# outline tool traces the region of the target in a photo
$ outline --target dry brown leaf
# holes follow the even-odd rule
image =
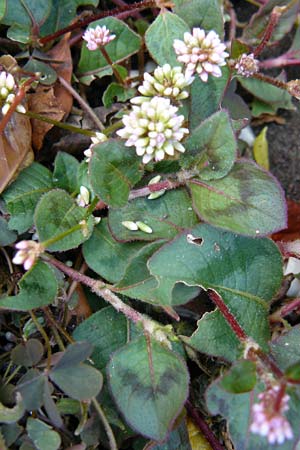
[[[29,110],[33,112],[57,121],[61,121],[65,114],[65,112],[62,108],[60,103],[57,99],[54,93],[54,88],[46,86],[39,85],[36,90],[33,94],[28,94],[28,98]],[[40,150],[43,144],[43,141],[46,134],[54,125],[36,119],[32,119],[32,132],[33,130],[32,143],[33,147],[37,150]]]
[[[71,83],[72,73],[73,72],[72,57],[69,43],[70,33],[68,33],[61,40],[58,44],[49,51],[47,55],[54,60],[59,62],[51,63],[52,68],[56,71],[57,75],[61,77],[69,83]],[[57,81],[54,86],[54,94],[60,104],[66,115],[70,115],[69,114],[72,108],[73,102],[73,98],[71,94]]]
[[[31,144],[31,136],[32,136],[30,120],[26,116],[16,113],[15,112],[0,137],[0,194],[10,182],[13,181],[19,171],[30,164],[33,159],[33,154]],[[16,67],[16,61],[11,57],[0,57],[0,64],[7,70],[12,67]]]

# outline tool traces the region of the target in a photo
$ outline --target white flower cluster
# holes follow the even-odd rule
[[[225,51],[226,47],[225,44],[221,43],[220,39],[215,31],[211,31],[206,34],[204,30],[199,28],[193,28],[192,34],[188,32],[184,33],[184,40],[175,39],[173,44],[175,52],[176,52],[178,61],[184,63],[186,67],[186,76],[192,76],[196,71],[203,82],[207,82],[209,74],[217,77],[221,77],[222,73],[220,67],[226,65],[225,58],[230,55]]]
[[[108,139],[106,135],[100,132],[95,132],[95,136],[91,137],[91,140],[92,142],[88,149],[84,150],[84,152],[83,152],[86,158],[85,161],[88,162],[89,162],[92,156],[93,152],[93,147],[98,144],[104,142]]]
[[[184,135],[189,133],[188,129],[183,127],[184,115],[177,115],[178,108],[172,105],[169,99],[156,96],[138,106],[133,106],[133,110],[129,115],[125,115],[122,120],[126,127],[116,132],[121,137],[127,139],[125,146],[135,146],[137,155],[143,157],[142,161],[145,165],[152,160],[159,161],[164,159],[165,155],[174,156],[176,151],[183,153],[186,150],[180,142],[183,139]]]
[[[290,397],[286,394],[280,398],[281,394],[279,385],[272,386],[274,387],[269,388],[258,396],[260,403],[252,405],[252,423],[250,427],[250,432],[267,437],[269,444],[282,444],[287,439],[293,439],[293,432],[290,424],[282,413],[286,412],[289,408],[288,404]]]
[[[16,85],[14,77],[9,73],[2,71],[0,74],[0,103],[2,107],[1,110],[3,115],[6,115],[12,104],[15,99]],[[19,104],[16,108],[16,112],[17,111],[21,113],[27,112],[23,105]]]
[[[43,245],[37,242],[28,240],[28,241],[25,240],[18,242],[15,246],[18,250],[14,257],[12,261],[15,264],[23,264],[25,270],[29,270],[33,265],[37,259],[44,250]]]
[[[190,94],[183,89],[193,82],[194,78],[192,77],[186,77],[180,66],[172,68],[169,64],[166,64],[161,67],[157,67],[152,75],[146,72],[144,75],[144,82],[137,90],[145,97],[136,97],[134,103],[142,102],[148,100],[147,97],[161,96],[175,100],[181,100],[187,98]]]
[[[87,47],[90,51],[94,51],[98,49],[100,47],[102,47],[106,45],[114,39],[115,39],[116,35],[112,34],[110,34],[110,30],[104,25],[102,27],[98,25],[94,28],[88,28],[85,32],[82,37],[87,43]]]

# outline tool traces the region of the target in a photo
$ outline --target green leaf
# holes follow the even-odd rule
[[[64,251],[75,248],[88,239],[92,232],[94,224],[94,220],[92,216],[86,217],[86,209],[78,206],[73,198],[64,190],[57,189],[47,193],[42,197],[37,206],[35,211],[34,220],[38,235],[41,242],[56,238],[58,239],[56,242],[47,246],[48,250],[53,251]],[[86,226],[79,223],[86,220]]]
[[[113,104],[116,101],[121,102],[125,102],[131,98],[136,94],[136,89],[132,88],[126,88],[126,87],[114,82],[111,82],[105,91],[102,97],[103,104],[106,108],[110,108]]]
[[[26,373],[19,381],[16,390],[21,393],[25,408],[28,411],[38,410],[42,406],[44,402],[44,397],[45,385],[47,381],[46,375],[40,372],[36,369],[29,369]]]
[[[93,352],[91,356],[96,368],[100,370],[105,368],[110,358],[111,354],[122,346],[125,345],[128,339],[128,325],[126,317],[116,311],[113,307],[109,306],[95,313],[79,325],[75,330],[72,337],[77,341],[86,341],[93,345]]]
[[[202,82],[198,76],[196,76],[194,81],[191,86],[190,90],[189,105],[190,103],[189,117],[190,129],[192,130],[198,126],[206,119],[220,109],[221,104],[225,88],[226,88],[229,77],[229,69],[225,66],[221,68],[222,70],[222,77],[217,78],[210,75],[206,83]]]
[[[2,308],[12,310],[23,311],[27,311],[45,306],[53,302],[56,297],[58,286],[57,280],[54,272],[52,268],[42,261],[38,261],[21,279],[19,283],[20,291],[18,295],[6,297],[0,299],[0,309]]]
[[[295,392],[289,391],[291,398],[289,402],[289,409],[285,415],[292,426],[295,438],[291,440],[287,440],[281,444],[269,444],[266,437],[263,437],[250,432],[249,428],[251,423],[251,409],[254,403],[258,403],[257,392],[237,394],[230,393],[221,388],[220,380],[215,380],[210,386],[206,392],[206,403],[212,415],[220,414],[227,420],[228,426],[229,436],[232,441],[235,450],[290,450],[295,449],[298,441],[300,413],[300,405],[299,398]]]
[[[16,241],[17,235],[15,232],[9,230],[8,228],[8,224],[4,217],[0,217],[0,247],[8,245]]]
[[[277,338],[271,342],[270,346],[272,355],[276,362],[283,371],[287,370],[291,366],[298,363],[300,360],[300,349],[299,345],[300,339],[300,326],[298,325],[293,327],[282,335]]]
[[[185,144],[186,149],[189,153],[187,155],[195,160],[191,162],[199,171],[199,178],[203,180],[210,180],[224,177],[230,170],[234,163],[236,155],[236,141],[228,114],[224,111],[220,111],[211,116],[194,129]]]
[[[172,430],[168,436],[167,441],[161,444],[154,445],[151,450],[192,450],[190,442],[189,435],[186,423],[186,420],[183,419],[178,427]],[[193,446],[193,450],[211,450],[211,447],[200,447],[198,448]]]
[[[8,408],[5,406],[0,402],[0,423],[11,423],[18,422],[19,419],[21,419],[25,411],[23,402],[20,394],[16,393],[16,404],[13,408]]]
[[[267,134],[268,127],[266,125],[256,137],[253,146],[253,155],[255,159],[256,162],[262,167],[267,170],[269,170],[270,166],[269,162],[269,158]]]
[[[152,241],[156,239],[171,239],[179,233],[182,229],[189,228],[197,223],[197,218],[192,209],[190,199],[185,189],[176,189],[178,190],[169,191],[159,198],[154,200],[150,200],[146,198],[139,198],[132,201],[122,208],[118,209],[111,209],[109,215],[109,227],[114,237],[121,242],[136,240]],[[122,225],[122,221],[141,221],[152,228],[152,233],[146,233],[140,230],[136,231],[131,231]]]
[[[70,193],[76,192],[78,190],[77,181],[77,173],[79,169],[79,163],[76,158],[69,154],[64,152],[58,152],[54,162],[53,182],[54,186],[59,188],[64,189]]]
[[[24,65],[23,69],[28,72],[34,72],[32,73],[38,72],[41,74],[39,80],[40,83],[47,86],[53,85],[56,82],[57,78],[57,73],[50,65],[45,63],[45,62],[34,59],[29,59],[29,61]]]
[[[48,425],[38,419],[28,418],[27,422],[27,426],[26,428],[29,436],[32,440],[35,446],[39,450],[56,450],[60,447],[61,443],[61,439],[58,433],[55,431]]]
[[[12,350],[11,355],[11,360],[14,364],[19,365],[26,367],[30,367],[36,365],[41,359],[43,355],[44,351],[43,345],[39,340],[35,339],[29,339],[29,340],[19,344]]]
[[[180,17],[188,24],[191,29],[196,26],[201,28],[208,32],[212,30],[216,31],[219,35],[221,39],[223,35],[223,16],[220,2],[217,0],[174,0],[174,12]]]
[[[92,366],[81,363],[91,354],[92,348],[88,342],[79,342],[74,344],[69,345],[64,354],[52,369],[50,373],[51,380],[64,392],[70,397],[81,401],[90,399],[98,394],[101,389],[103,381],[103,378],[100,372]]]
[[[115,207],[124,206],[127,202],[130,190],[134,184],[138,182],[142,177],[142,173],[139,169],[139,160],[134,152],[119,141],[111,139],[93,148],[93,154],[90,165],[90,180],[94,191],[101,199],[109,205]]]
[[[149,52],[158,65],[162,66],[167,63],[173,67],[183,65],[178,62],[173,46],[173,42],[177,38],[182,40],[184,33],[190,31],[188,25],[178,16],[164,9],[157,17],[147,30],[145,34],[145,42]]]
[[[141,44],[141,37],[134,32],[123,22],[113,17],[107,17],[91,23],[89,27],[95,28],[97,25],[101,26],[105,26],[109,29],[111,33],[116,35],[116,38],[109,43],[105,48],[113,63],[121,61],[127,58],[133,54],[139,51]],[[100,51],[95,52],[88,50],[84,42],[82,46],[81,55],[78,67],[79,74],[92,71],[96,74],[101,69],[108,66],[108,63],[102,55]]]
[[[234,166],[230,173],[223,179],[205,182],[195,179],[188,183],[191,191],[195,211],[201,218],[201,219],[213,225],[242,234],[252,236],[261,236],[273,233],[286,227],[286,206],[283,191],[276,179],[270,173],[266,172],[258,166],[251,162],[246,160],[239,160]]]
[[[124,418],[133,429],[143,435],[159,441],[165,438],[173,422],[180,412],[187,397],[188,391],[189,377],[186,366],[177,355],[164,347],[154,340],[149,340],[148,345],[144,336],[122,348],[113,355],[108,366],[108,374],[110,387],[115,401]]]
[[[83,254],[86,262],[91,269],[109,282],[116,283],[122,279],[129,260],[143,247],[144,243],[140,242],[121,243],[116,241],[112,236],[107,225],[107,219],[102,219],[100,223],[95,227],[92,236],[83,245]]]
[[[7,0],[6,5],[5,14],[1,21],[4,25],[11,25],[8,36],[13,40],[19,41],[20,29],[24,30],[22,31],[23,39],[19,42],[29,42],[30,40],[31,30],[33,25],[32,21],[33,19],[36,25],[41,25],[46,19],[50,13],[52,5],[52,0],[46,0],[42,2],[39,0]]]
[[[170,304],[172,291],[177,282],[181,282],[191,286],[198,286],[215,290],[222,297],[224,302],[245,332],[265,348],[269,337],[268,310],[268,303],[273,297],[279,288],[282,278],[282,259],[277,247],[270,239],[253,239],[222,231],[207,225],[201,224],[180,236],[164,246],[152,256],[148,263],[150,273],[156,277],[159,284],[159,291],[163,304]],[[203,323],[206,323],[207,314],[198,322],[198,328],[188,342],[202,352],[224,357],[230,360],[236,358],[237,343],[233,333],[218,311],[209,314],[210,324],[202,331]],[[218,327],[224,322],[223,328]]]
[[[226,374],[221,377],[220,386],[224,389],[229,392],[238,394],[251,391],[255,387],[256,381],[256,365],[252,361],[246,360],[239,360],[234,364]]]
[[[288,368],[285,373],[285,374],[289,380],[299,381],[300,379],[300,362],[297,363],[289,367]]]
[[[276,113],[279,108],[290,110],[294,110],[295,108],[292,102],[292,97],[287,91],[270,84],[257,79],[251,78],[239,77],[238,80],[243,87],[244,88],[264,103],[270,106],[275,113]]]
[[[52,188],[52,175],[50,171],[40,164],[34,162],[33,164],[21,172],[15,182],[10,185],[3,194],[3,197],[6,203],[8,211],[11,216],[9,223],[9,228],[18,231],[19,234],[23,233],[29,229],[33,224],[33,216],[36,205],[41,196]]]
[[[99,2],[98,0],[63,0],[65,1],[57,0],[52,0],[52,6],[51,11],[47,19],[41,28],[40,31],[41,36],[45,36],[57,30],[59,30],[71,24],[71,23],[76,17],[76,11],[79,6],[88,5],[92,6],[97,7]]]

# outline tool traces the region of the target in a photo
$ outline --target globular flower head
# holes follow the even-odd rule
[[[18,242],[15,246],[18,250],[13,259],[13,264],[23,264],[25,270],[29,270],[33,265],[37,259],[44,250],[44,246],[40,243],[33,241],[28,241],[25,240]]]
[[[243,53],[240,57],[235,65],[235,69],[236,69],[238,74],[243,76],[245,77],[249,77],[258,72],[259,70],[259,61],[255,58],[253,53],[249,54],[248,54]]]
[[[91,137],[91,139],[92,143],[91,143],[90,147],[83,152],[86,158],[86,162],[89,162],[92,156],[93,152],[93,147],[98,144],[104,142],[108,139],[106,135],[100,132],[96,132],[95,135],[96,136]]]
[[[276,385],[269,388],[258,396],[260,401],[258,404],[254,404],[252,408],[252,423],[250,427],[250,432],[267,437],[269,444],[282,444],[287,439],[293,439],[293,432],[290,424],[283,414],[285,412],[289,409],[288,403],[290,398],[287,394],[282,395],[281,390],[279,385]]]
[[[96,50],[100,47],[106,45],[114,39],[115,39],[116,35],[112,34],[110,34],[110,30],[104,25],[102,27],[98,25],[94,28],[88,28],[85,32],[82,37],[87,43],[87,48],[92,51]]]
[[[219,37],[215,31],[211,31],[207,34],[201,28],[193,28],[192,34],[188,32],[184,33],[184,40],[175,39],[173,45],[177,55],[177,60],[185,64],[186,68],[186,76],[190,76],[197,72],[202,81],[206,82],[208,79],[208,74],[217,77],[221,77],[222,73],[220,67],[226,65],[225,58],[230,55],[226,52],[225,53],[226,46],[221,42]]]
[[[154,97],[149,100],[144,102],[139,106],[133,106],[132,112],[128,115],[124,115],[122,120],[125,127],[116,133],[127,140],[125,146],[135,146],[137,155],[143,157],[142,161],[145,165],[152,160],[159,161],[163,160],[167,155],[174,157],[176,152],[184,153],[185,149],[180,142],[183,139],[184,135],[189,133],[188,129],[183,127],[184,115],[177,115],[178,108],[171,105],[170,99],[158,97]]]
[[[173,68],[168,64],[166,64],[161,67],[160,66],[155,69],[153,76],[146,72],[144,75],[144,82],[138,89],[143,96],[148,97],[160,96],[176,100],[181,100],[187,98],[189,94],[183,89],[191,84],[194,79],[193,77],[188,77],[182,72],[182,68],[178,66]],[[143,97],[136,97],[136,99],[141,99],[140,104],[142,101]]]

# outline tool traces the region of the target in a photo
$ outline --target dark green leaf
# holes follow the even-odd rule
[[[32,411],[37,410],[43,405],[44,401],[44,396],[45,384],[47,381],[47,377],[36,369],[29,369],[26,373],[20,380],[17,386],[16,390],[21,393],[24,403],[24,405],[27,411]]]
[[[41,359],[43,355],[44,351],[43,345],[39,340],[35,339],[29,339],[29,340],[16,346],[11,353],[11,359],[16,365],[20,365],[26,367],[30,367],[36,365]]]
[[[98,25],[101,26],[105,26],[109,29],[111,33],[116,35],[116,38],[109,43],[105,48],[113,63],[121,61],[127,58],[138,51],[141,45],[141,38],[134,32],[123,22],[113,17],[108,17],[91,23],[89,26],[94,28]],[[100,51],[96,52],[88,50],[85,43],[82,46],[81,55],[78,68],[80,74],[93,71],[95,74],[103,68],[108,66],[108,63],[102,55]]]
[[[189,379],[186,367],[182,360],[174,353],[162,346],[157,341],[151,340],[148,345],[144,336],[122,348],[113,355],[108,366],[108,373],[111,390],[118,407],[131,427],[143,435],[159,441],[165,438],[173,422],[182,408],[187,396]]]
[[[59,434],[55,431],[48,425],[38,419],[28,418],[27,423],[27,431],[29,436],[32,440],[35,446],[39,450],[56,450],[60,447],[61,441]]]
[[[185,32],[190,31],[188,25],[177,15],[165,10],[161,12],[147,30],[145,34],[145,43],[153,59],[161,66],[167,63],[173,67],[182,65],[178,61],[173,47],[173,43],[176,38],[182,39]]]
[[[131,88],[127,88],[117,83],[113,82],[107,87],[102,97],[102,99],[103,103],[106,108],[110,108],[113,104],[115,101],[124,102],[125,102],[134,96],[136,92],[136,89]]]
[[[130,190],[134,184],[138,182],[142,176],[142,172],[139,168],[139,161],[133,149],[126,147],[122,142],[112,139],[94,147],[93,154],[90,166],[90,179],[94,192],[105,202],[109,205],[116,207],[124,206],[127,202]]]
[[[0,403],[0,423],[11,423],[18,422],[20,418],[22,418],[23,415],[25,411],[23,402],[21,397],[19,393],[16,396],[16,404],[13,408],[9,408]]]
[[[270,343],[272,355],[281,369],[285,371],[291,366],[298,363],[300,360],[300,348],[299,344],[300,340],[300,326],[298,325],[292,328],[276,339]]]
[[[7,209],[11,216],[9,223],[9,228],[16,230],[21,234],[28,230],[33,224],[33,216],[36,205],[41,196],[52,188],[52,175],[50,171],[43,166],[37,163],[33,163],[32,165],[21,172],[18,176],[17,180],[12,184],[8,188],[3,194],[3,197],[7,205]]]
[[[48,250],[53,251],[63,251],[78,247],[82,243],[89,238],[92,232],[94,224],[94,220],[92,216],[86,217],[86,209],[78,206],[73,198],[64,190],[57,189],[49,192],[44,195],[39,202],[36,208],[34,216],[34,220],[38,235],[41,242],[61,236],[56,242],[47,246]],[[85,221],[87,224],[80,224],[81,221]]]
[[[97,369],[104,369],[109,360],[111,353],[127,343],[128,335],[128,324],[125,316],[117,312],[114,308],[109,306],[95,313],[79,325],[75,330],[73,334],[74,339],[78,341],[83,340],[88,342],[93,345],[93,352],[91,357]]]
[[[251,391],[255,387],[256,381],[256,365],[252,361],[246,360],[239,360],[234,364],[226,374],[222,376],[220,383],[220,387],[224,389],[229,392],[239,394]]]
[[[203,83],[197,75],[191,86],[190,96],[189,101],[190,105],[189,120],[191,130],[198,126],[206,119],[218,110],[220,109],[221,104],[223,97],[225,88],[226,88],[229,76],[229,70],[225,65],[222,69],[222,77],[218,78],[210,76],[207,82]]]
[[[159,284],[159,293],[163,304],[171,304],[172,291],[176,283],[182,282],[190,286],[200,286],[206,289],[213,289],[219,293],[229,309],[245,331],[264,347],[269,338],[268,311],[268,303],[277,291],[282,279],[282,259],[277,247],[271,240],[249,238],[222,231],[207,225],[201,224],[190,231],[184,233],[170,243],[162,247],[148,262],[149,272],[156,277]],[[199,328],[190,339],[190,343],[200,351],[231,359],[236,357],[235,351],[237,347],[233,333],[222,317],[216,320],[220,313],[217,311],[209,315],[205,314],[199,322]],[[215,323],[210,322],[210,326],[206,326],[204,333],[201,325],[206,322],[207,318],[214,319]],[[224,325],[220,330],[219,326],[223,321]],[[226,347],[228,352],[223,352]]]
[[[185,189],[176,189],[178,190],[169,191],[159,198],[154,200],[150,200],[146,198],[139,198],[129,203],[123,208],[110,210],[109,219],[109,227],[114,237],[120,241],[128,241],[137,240],[152,241],[156,239],[171,239],[179,233],[182,229],[189,228],[197,223],[197,217],[193,211],[190,199]],[[146,233],[142,231],[131,231],[122,225],[122,221],[142,221],[152,229],[152,233]]]
[[[55,70],[48,64],[44,62],[34,59],[30,59],[24,66],[23,70],[34,73],[37,72],[41,74],[39,80],[40,83],[47,86],[53,85],[56,82],[57,78],[57,74]]]
[[[79,169],[79,164],[76,158],[69,154],[64,152],[58,152],[54,163],[53,182],[55,186],[59,188],[64,189],[70,193],[76,192],[78,190],[77,181],[77,173]]]
[[[57,280],[53,269],[43,262],[39,261],[22,277],[19,283],[20,293],[15,296],[11,296],[0,299],[0,309],[2,308],[12,310],[27,311],[33,309],[40,308],[53,302],[56,297],[58,286]]]
[[[169,435],[165,443],[155,445],[151,450],[192,450],[191,443],[190,445],[189,435],[186,424],[186,420],[182,420],[179,426],[172,430]],[[210,447],[205,448],[205,447],[197,449],[198,448],[192,447],[196,450],[210,450]]]
[[[287,91],[270,84],[257,79],[244,77],[238,79],[242,86],[248,91],[255,96],[255,97],[271,107],[275,114],[279,108],[290,110],[294,110],[295,108],[292,102],[292,97]]]
[[[121,280],[130,259],[143,247],[144,243],[140,242],[121,243],[116,241],[112,236],[107,226],[107,219],[102,219],[102,221],[96,226],[90,239],[83,244],[83,254],[86,262],[91,269],[110,282],[115,283]]]
[[[217,0],[175,0],[174,3],[175,7],[174,12],[184,20],[189,26],[191,29],[195,26],[203,29],[208,32],[212,30],[216,31],[222,39],[223,31],[223,16],[220,2]]]
[[[0,247],[8,245],[12,243],[16,240],[17,236],[18,235],[14,232],[9,230],[7,221],[2,217],[0,217]]]
[[[194,129],[185,144],[186,149],[188,152],[188,156],[194,157],[193,165],[197,167],[200,179],[205,180],[210,180],[224,177],[231,169],[235,160],[237,146],[230,119],[226,112],[220,111],[211,116]]]
[[[203,220],[213,225],[242,234],[252,236],[261,236],[269,234],[286,227],[286,207],[283,192],[277,180],[270,174],[258,166],[249,161],[243,160],[239,160],[234,166],[231,172],[223,179],[204,182],[197,180],[193,180],[188,184],[191,190],[194,207],[196,211]]]

